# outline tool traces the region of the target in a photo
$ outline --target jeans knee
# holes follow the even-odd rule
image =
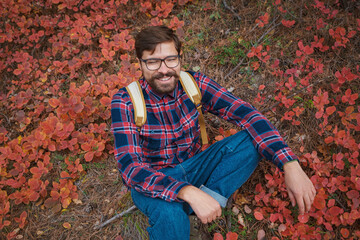
[[[164,207],[159,207],[153,215],[150,220],[153,222],[159,222],[159,221],[165,226],[169,225],[178,226],[182,226],[186,224],[189,220],[188,216],[187,215],[183,209],[176,206],[172,207],[172,203],[169,203],[168,206]]]
[[[156,240],[169,239],[180,240],[189,239],[190,233],[190,222],[189,218],[185,212],[181,208],[175,207],[160,207],[149,217],[149,221],[150,227],[147,228],[151,240]]]

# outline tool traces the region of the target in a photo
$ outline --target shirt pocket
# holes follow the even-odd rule
[[[144,152],[151,152],[153,156],[153,154],[157,154],[166,147],[166,141],[167,143],[165,131],[161,128],[154,129],[150,129],[145,126],[141,128],[140,133],[140,144]]]

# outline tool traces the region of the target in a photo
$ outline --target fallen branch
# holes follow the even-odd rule
[[[101,224],[95,226],[94,229],[95,230],[97,230],[107,225],[117,219],[123,216],[124,215],[129,213],[136,209],[136,206],[134,205],[132,206],[126,210],[120,213],[109,219]]]
[[[232,12],[237,18],[240,22],[241,21],[241,17],[230,7],[228,5],[226,1],[224,0],[223,1],[223,5],[224,3],[225,8]]]

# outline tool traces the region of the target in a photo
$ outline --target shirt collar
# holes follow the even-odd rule
[[[174,91],[168,94],[159,94],[155,92],[144,78],[142,77],[139,81],[142,87],[153,101],[157,102],[164,98],[165,98],[168,96],[173,99],[175,99],[177,95],[179,85],[179,81],[174,90]]]

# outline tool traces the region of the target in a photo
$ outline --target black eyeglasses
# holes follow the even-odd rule
[[[174,68],[178,66],[180,62],[180,55],[172,55],[167,57],[163,59],[157,58],[145,59],[139,59],[143,62],[144,62],[149,71],[153,71],[157,70],[161,67],[161,63],[164,62],[167,67],[170,68]]]

